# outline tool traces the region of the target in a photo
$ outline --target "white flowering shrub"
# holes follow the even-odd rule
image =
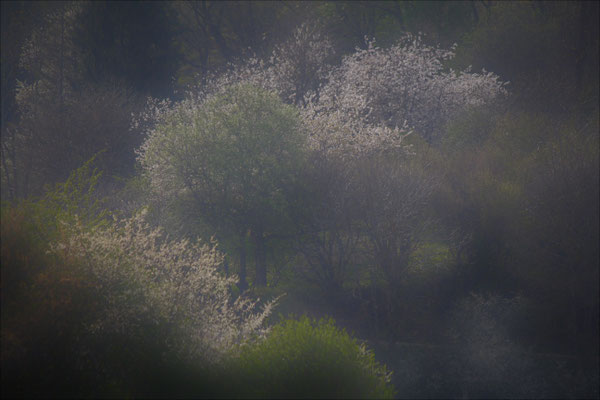
[[[263,323],[273,307],[273,302],[267,304],[261,311],[257,311],[257,302],[240,296],[233,301],[230,288],[237,278],[233,276],[224,277],[217,271],[223,259],[215,244],[192,243],[187,240],[171,241],[165,238],[160,228],[151,228],[146,224],[143,211],[129,219],[114,222],[106,227],[88,231],[77,228],[51,248],[54,253],[66,258],[75,257],[92,277],[103,296],[101,300],[103,311],[89,327],[92,334],[100,336],[115,335],[133,336],[144,333],[149,327],[163,332],[170,352],[186,359],[202,359],[214,363],[235,344],[266,333]]]
[[[406,124],[430,141],[435,140],[446,122],[456,113],[473,106],[485,104],[505,93],[504,83],[500,82],[497,76],[490,72],[473,73],[469,70],[461,71],[445,70],[444,62],[454,58],[454,51],[425,45],[418,36],[407,35],[396,44],[386,49],[379,48],[371,41],[367,41],[367,49],[360,49],[343,59],[341,65],[331,70],[327,83],[321,89],[316,107],[323,113],[339,112],[348,119],[359,120],[374,126],[382,124],[390,128],[402,127]]]

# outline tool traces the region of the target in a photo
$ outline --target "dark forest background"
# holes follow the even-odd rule
[[[54,317],[35,321],[27,315],[35,290],[68,290],[56,283],[36,287],[34,276],[50,276],[36,252],[52,241],[59,229],[44,236],[48,215],[27,226],[32,204],[42,203],[90,159],[99,172],[91,200],[102,200],[102,210],[127,216],[148,205],[150,225],[162,225],[172,238],[216,238],[224,255],[221,274],[241,277],[232,291],[258,299],[280,298],[269,323],[279,323],[292,315],[329,316],[374,350],[375,359],[390,368],[397,398],[492,397],[598,398],[599,362],[599,58],[598,3],[594,1],[545,2],[445,1],[359,1],[311,2],[211,1],[159,2],[118,1],[68,2],[2,1],[1,45],[2,296],[3,395],[69,394],[70,380],[61,376],[52,355],[38,356],[57,343],[47,338],[62,338],[58,348],[69,348],[73,336]],[[385,50],[409,33],[420,34],[425,45],[455,50],[456,56],[446,61],[445,69],[494,72],[505,85],[508,94],[503,100],[454,116],[438,128],[438,141],[416,131],[408,139],[414,154],[412,158],[368,160],[351,168],[336,162],[302,170],[296,178],[303,184],[285,186],[286,209],[260,226],[233,232],[218,223],[185,199],[165,203],[151,192],[136,155],[150,128],[140,117],[159,101],[177,102],[254,57],[266,60],[302,26],[308,26],[332,44],[328,65],[341,65],[343,58],[369,46],[366,37]],[[74,395],[95,395],[99,390],[138,397],[137,389],[125,389],[107,378],[80,385]],[[308,73],[301,80],[307,89],[319,87],[321,76]],[[67,327],[79,320],[66,304],[61,316]],[[281,100],[301,108],[300,97]],[[54,377],[37,382],[38,372]]]

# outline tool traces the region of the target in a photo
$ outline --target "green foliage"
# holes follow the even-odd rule
[[[47,191],[41,201],[36,204],[44,209],[51,215],[54,221],[62,221],[69,224],[79,221],[88,227],[96,227],[103,224],[106,219],[109,215],[108,211],[103,208],[103,204],[105,200],[99,197],[96,191],[97,186],[102,175],[102,171],[94,167],[97,158],[102,152],[95,155],[80,167],[72,172],[64,183],[57,183],[54,188]],[[44,226],[52,226],[52,223],[45,223]]]
[[[242,85],[224,89],[222,93],[210,99],[204,104],[182,104],[167,122],[158,127],[145,146],[141,164],[148,170],[156,190],[167,188],[157,187],[159,178],[156,174],[174,174],[175,183],[201,196],[202,200],[210,203],[217,200],[216,186],[226,189],[224,200],[234,214],[244,213],[248,210],[261,209],[262,213],[254,218],[265,218],[280,201],[279,187],[285,180],[297,161],[301,144],[297,113],[292,107],[284,105],[274,94],[246,85]],[[161,165],[159,157],[166,159],[166,165]],[[251,218],[248,214],[241,218]],[[155,173],[151,168],[159,169]]]
[[[104,200],[98,196],[95,189],[102,174],[103,173],[93,166],[96,162],[96,155],[72,172],[67,180],[52,187],[48,187],[46,192],[41,198],[22,200],[12,205],[5,202],[2,207],[3,222],[7,220],[7,228],[19,233],[27,242],[35,243],[47,251],[47,243],[58,239],[64,230],[76,223],[80,223],[86,229],[91,229],[104,225],[110,213],[102,207]]]
[[[199,216],[195,220],[188,218],[180,222],[184,225],[197,224],[198,219],[211,228],[218,238],[229,237],[238,238],[242,243],[250,229],[256,246],[257,265],[264,265],[265,235],[286,229],[287,203],[286,193],[294,182],[296,172],[303,160],[304,137],[301,133],[300,121],[296,110],[282,102],[276,94],[244,84],[224,87],[216,94],[202,101],[186,100],[164,113],[163,118],[150,133],[141,150],[140,162],[155,194],[171,204],[187,204],[190,209],[186,214]],[[266,283],[266,271],[262,269],[257,279]]]
[[[409,274],[413,275],[413,279],[420,278],[424,281],[435,281],[443,277],[453,266],[453,258],[449,246],[443,243],[428,242],[424,242],[415,247],[409,258],[409,265],[407,269]]]
[[[285,398],[392,398],[394,391],[389,382],[390,376],[385,367],[376,362],[373,354],[342,330],[336,327],[332,319],[316,321],[305,316],[298,320],[288,319],[275,326],[265,340],[254,345],[242,347],[240,354],[232,359],[234,383],[242,397]]]

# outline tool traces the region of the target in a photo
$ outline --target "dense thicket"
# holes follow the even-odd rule
[[[76,394],[100,393],[139,396],[150,393],[220,396],[250,394],[227,391],[228,379],[262,397],[350,395],[318,380],[323,376],[359,396],[392,396],[387,374],[343,332],[326,322],[284,321],[263,341],[252,342],[268,312],[254,317],[245,306],[284,294],[276,306],[283,317],[288,313],[330,316],[365,340],[394,373],[392,379],[399,397],[598,397],[599,364],[599,59],[598,2],[387,1],[285,2],[2,2],[2,336],[3,390],[22,395],[48,390],[67,394],[70,379],[77,382]],[[80,166],[91,158],[105,174],[91,176],[95,190],[88,190]],[[124,369],[118,343],[131,344],[136,337],[142,343],[127,353],[137,362]],[[216,239],[220,249],[190,245],[198,239],[207,244]],[[372,372],[358,389],[356,376],[366,369]],[[105,219],[103,211],[120,215],[116,222]],[[85,307],[80,299],[99,299]]]

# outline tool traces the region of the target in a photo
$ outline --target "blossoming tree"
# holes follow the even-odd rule
[[[266,255],[265,243],[269,234],[280,225],[286,214],[286,197],[284,193],[294,178],[294,172],[299,166],[304,141],[300,129],[300,121],[294,108],[283,103],[275,94],[247,84],[225,86],[218,92],[200,100],[190,99],[174,106],[151,131],[140,151],[140,161],[150,181],[154,191],[168,197],[190,197],[203,219],[216,230],[239,236],[241,286],[245,286],[245,237],[249,231],[255,244],[256,272],[254,283],[259,286],[266,285]]]
[[[352,54],[345,57],[340,65],[331,70],[327,83],[321,88],[318,100],[314,105],[320,113],[341,113],[348,119],[360,121],[372,126],[385,126],[392,129],[399,127],[407,127],[414,130],[431,143],[441,136],[445,124],[452,116],[471,107],[488,103],[505,93],[504,85],[495,74],[489,72],[473,73],[469,69],[461,71],[446,70],[444,63],[454,57],[453,49],[447,50],[425,45],[420,37],[407,35],[395,45],[385,49],[377,47],[374,42],[367,40],[367,49],[358,49]]]

